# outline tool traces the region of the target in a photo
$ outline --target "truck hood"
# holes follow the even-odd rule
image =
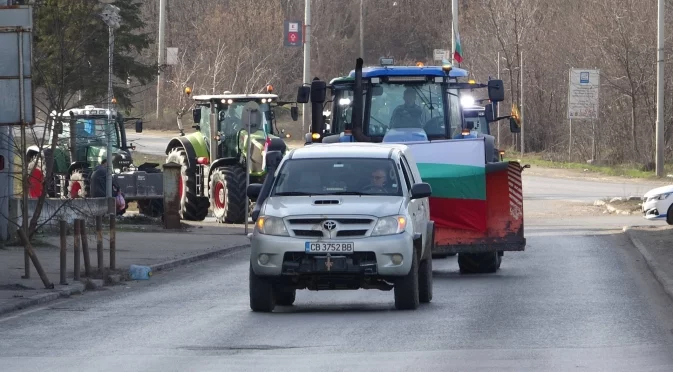
[[[400,196],[334,196],[324,195],[322,196],[292,196],[270,197],[266,199],[262,214],[270,216],[283,217],[301,215],[365,215],[377,217],[381,217],[399,214],[404,198]],[[327,201],[338,201],[340,204],[316,204],[316,201],[324,203]]]
[[[644,198],[647,198],[662,194],[670,193],[673,192],[673,185],[669,185],[667,186],[659,187],[651,190],[647,192],[644,196]]]

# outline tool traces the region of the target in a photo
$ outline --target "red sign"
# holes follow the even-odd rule
[[[296,43],[298,40],[298,33],[296,32],[288,32],[288,41],[292,43]]]

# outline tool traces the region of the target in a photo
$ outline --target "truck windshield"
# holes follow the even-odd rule
[[[291,159],[286,161],[279,171],[277,178],[272,189],[271,196],[331,195],[370,195],[401,196],[402,192],[398,170],[393,160],[389,159],[357,158],[316,158],[314,159]]]
[[[106,143],[106,130],[107,118],[78,118],[74,124],[75,136],[78,141],[83,141],[88,143],[95,142]],[[58,136],[62,138],[69,138],[72,128],[68,120],[63,120],[63,132]],[[118,133],[118,128],[114,127],[111,131],[111,136],[112,144],[115,148],[119,146]]]

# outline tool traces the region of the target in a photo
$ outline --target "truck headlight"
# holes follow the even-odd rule
[[[407,219],[403,216],[389,216],[387,217],[379,218],[371,234],[373,236],[377,236],[397,234],[402,233],[406,228]]]
[[[256,229],[260,234],[280,236],[290,236],[287,230],[283,220],[281,218],[268,216],[262,216],[257,218],[256,225]]]

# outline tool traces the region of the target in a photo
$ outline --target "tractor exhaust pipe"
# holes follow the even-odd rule
[[[358,142],[371,142],[371,139],[363,134],[363,115],[364,105],[362,81],[362,77],[363,59],[359,57],[356,61],[355,75],[353,109],[351,122],[352,124],[352,128],[345,128],[351,130],[354,138]]]

